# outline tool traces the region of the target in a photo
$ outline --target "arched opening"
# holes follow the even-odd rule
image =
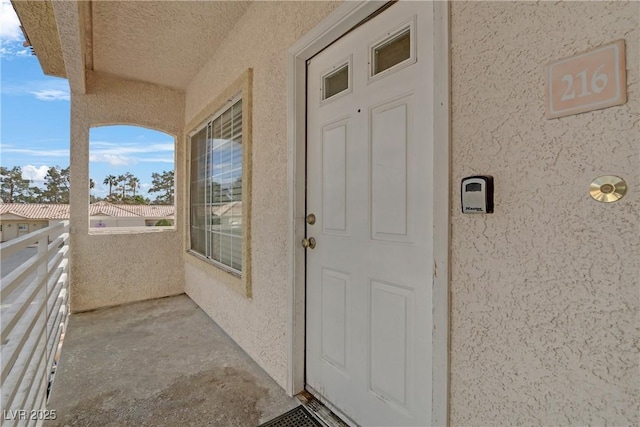
[[[89,138],[89,203],[89,222],[91,232],[138,232],[162,229],[175,229],[175,137],[166,133],[138,126],[124,125],[110,125],[91,128]]]

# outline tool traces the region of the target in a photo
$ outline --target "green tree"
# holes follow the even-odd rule
[[[42,203],[47,201],[45,199],[44,201],[43,191],[42,189],[36,186],[32,186],[34,187],[29,187],[27,195],[26,195],[22,201],[22,202],[27,203]]]
[[[118,184],[117,177],[113,175],[108,175],[103,182],[104,185],[109,185],[109,192],[108,199],[112,198],[112,188]]]
[[[150,204],[150,199],[144,197],[140,195],[136,195],[134,196],[128,196],[123,202],[123,203],[128,204],[135,204],[137,205]]]
[[[140,179],[131,174],[129,174],[128,179],[128,183],[127,183],[132,192],[132,197],[135,198],[136,196],[136,190],[140,188]]]
[[[70,168],[61,168],[58,166],[54,166],[49,168],[45,177],[45,189],[42,193],[43,201],[50,203],[69,203],[69,198],[70,176],[69,177]]]
[[[2,195],[2,200],[6,203],[17,203],[21,201],[22,197],[28,193],[29,187],[29,179],[22,179],[22,168],[19,166],[15,166],[10,169],[3,166],[0,169],[0,192]]]
[[[152,187],[147,191],[150,193],[159,193],[154,201],[157,204],[174,204],[174,170],[170,171],[164,171],[161,173],[152,173]]]
[[[172,225],[170,221],[166,219],[161,219],[155,223],[155,226],[170,226]]]
[[[118,185],[118,189],[119,193],[120,191],[122,192],[120,197],[119,197],[121,201],[124,201],[126,196],[126,186],[128,179],[128,175],[131,175],[127,172],[126,174],[118,175],[117,180]]]
[[[130,172],[127,172],[116,177],[112,175],[108,176],[105,180],[105,184],[111,181],[109,198],[112,201],[118,201],[122,203],[131,203],[136,197],[136,190],[140,188],[140,179],[138,178]],[[133,203],[140,203],[140,199],[136,199]],[[115,191],[111,191],[111,187],[115,187]]]
[[[10,169],[6,167],[0,167],[0,193],[3,201],[7,203],[14,203],[25,202],[25,198],[29,198],[29,188],[30,180],[23,179],[21,167],[15,166]]]

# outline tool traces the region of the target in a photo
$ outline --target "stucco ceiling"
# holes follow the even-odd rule
[[[211,58],[220,44],[242,16],[251,3],[247,1],[92,1],[91,24],[88,29],[91,42],[92,69],[130,79],[139,80],[180,89],[184,89],[203,65]]]

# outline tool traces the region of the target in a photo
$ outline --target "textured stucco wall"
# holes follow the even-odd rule
[[[286,179],[287,169],[287,92],[286,83],[287,49],[338,5],[338,3],[312,2],[259,2],[251,6],[213,58],[201,71],[188,88],[186,96],[186,119],[187,123],[249,68],[253,69],[253,98],[252,241],[252,298],[248,299],[213,277],[191,255],[187,255],[185,291],[284,388],[286,377],[287,259],[287,232],[288,192]]]
[[[66,77],[66,73],[58,31],[55,18],[53,6],[50,0],[34,2],[32,1],[27,1],[11,0],[14,8],[20,19],[21,25],[30,30],[27,34],[39,61],[44,73],[49,75],[61,77]],[[37,29],[37,31],[31,31],[31,29]]]
[[[176,165],[183,162],[185,151],[183,147],[184,107],[184,94],[179,91],[145,83],[124,80],[88,71],[87,94],[72,94],[71,107],[71,208],[70,217],[73,228],[71,238],[71,307],[73,312],[184,293],[183,231],[181,227],[160,232],[110,235],[106,234],[89,235],[89,195],[88,191],[89,129],[94,126],[124,124],[146,127],[173,135],[176,139]],[[182,210],[178,209],[176,213],[176,224],[183,224]],[[176,192],[177,207],[182,205],[184,193]],[[175,181],[179,183],[182,178],[178,170]]]
[[[452,51],[452,143],[451,420],[453,425],[639,425],[639,338],[640,264],[639,218],[640,206],[640,148],[639,29],[640,3],[634,2],[492,2],[451,2]],[[543,64],[622,38],[627,40],[628,104],[553,120],[544,119]],[[461,177],[475,174],[492,174],[496,181],[495,213],[491,215],[461,215],[459,189]],[[594,177],[615,173],[627,181],[630,192],[617,203],[601,204],[588,197],[588,185]]]

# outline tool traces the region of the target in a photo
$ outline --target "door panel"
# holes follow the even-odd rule
[[[307,236],[316,238],[316,248],[307,250],[307,279],[306,383],[311,391],[337,408],[353,422],[362,425],[428,425],[431,421],[431,359],[433,252],[433,49],[432,2],[399,2],[371,20],[347,34],[308,62],[307,77],[307,211],[316,215],[317,223],[307,226]],[[383,54],[384,71],[371,78],[376,50]],[[404,38],[408,28],[411,43],[402,40],[393,45],[399,34]],[[339,71],[349,63],[349,73]],[[393,42],[386,46],[385,37]]]
[[[327,362],[346,373],[346,369],[348,333],[349,315],[347,308],[350,302],[348,294],[349,288],[349,276],[342,273],[324,268],[322,274],[322,358]]]
[[[403,98],[372,109],[370,122],[371,130],[371,191],[372,201],[371,205],[372,237],[377,240],[408,241],[408,205],[407,184],[408,172],[407,165],[409,140],[408,135],[408,114],[413,111],[413,106],[408,104],[412,98]]]
[[[322,164],[322,221],[324,234],[346,234],[347,228],[346,200],[347,194],[347,158],[346,154],[348,129],[348,120],[341,120],[337,123],[327,126],[323,129],[322,148],[323,159]]]
[[[411,303],[413,292],[397,285],[387,284],[371,280],[371,330],[376,332],[371,334],[371,348],[370,389],[382,399],[395,403],[404,408],[407,406],[407,397],[411,392],[409,386],[411,379],[409,375],[413,368],[409,366],[413,335],[408,329],[412,323],[412,307]]]

